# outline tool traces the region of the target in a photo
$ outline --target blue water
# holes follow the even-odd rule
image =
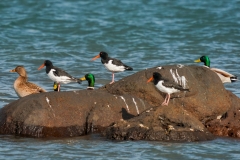
[[[223,0],[195,1],[181,0],[177,1],[157,0],[145,0],[131,1],[127,0],[117,1],[112,0],[98,1],[91,0],[87,1],[70,0],[66,1],[48,0],[35,1],[29,0],[1,0],[0,5],[0,44],[1,70],[0,81],[1,85],[0,96],[0,107],[19,99],[13,89],[13,83],[18,75],[8,71],[19,65],[24,65],[28,73],[29,81],[36,83],[51,92],[53,83],[47,76],[44,70],[36,70],[48,58],[56,66],[64,69],[73,76],[79,78],[88,73],[94,73],[96,80],[96,89],[111,81],[111,75],[102,65],[99,59],[93,62],[89,61],[101,51],[107,51],[110,56],[120,59],[129,66],[133,67],[134,71],[118,73],[115,75],[116,81],[144,69],[162,65],[174,64],[197,65],[193,61],[203,55],[208,55],[211,60],[211,66],[225,70],[240,77],[239,70],[240,46],[240,1],[236,0],[227,1]],[[188,143],[177,143],[138,141],[125,141],[121,142],[109,141],[97,135],[64,139],[33,139],[10,136],[0,136],[0,159],[120,159],[239,159],[240,144],[239,140],[233,139],[219,138],[212,141]],[[61,91],[84,89],[88,86],[86,81],[81,85],[73,83],[62,85]],[[225,84],[226,89],[230,90],[239,97],[240,82],[231,84]]]

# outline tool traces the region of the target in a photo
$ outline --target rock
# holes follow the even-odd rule
[[[21,98],[18,100],[11,103],[0,110],[0,134],[12,134],[24,136],[39,137],[68,137],[85,135],[96,131],[100,131],[112,123],[121,119],[125,119],[126,120],[135,116],[151,106],[147,103],[137,97],[129,95],[116,96],[102,91],[92,90],[82,90],[80,91],[56,92],[50,92],[38,94],[35,94]]]
[[[111,126],[107,128],[107,130],[103,133],[107,138],[117,140],[137,140],[172,141],[176,141],[180,142],[185,141],[195,141],[210,140],[214,138],[214,137],[204,126],[201,122],[194,117],[182,107],[177,107],[171,104],[169,106],[165,106],[152,108],[146,111],[137,117],[131,119],[127,121],[122,119],[120,122],[116,123]]]
[[[120,140],[127,139],[139,140],[141,139],[145,140],[182,141],[191,141],[208,140],[214,137],[205,127],[205,123],[225,113],[231,106],[229,93],[225,89],[217,74],[205,67],[174,65],[168,65],[170,66],[156,67],[141,71],[129,77],[122,79],[121,83],[117,83],[112,85],[107,85],[101,88],[101,89],[113,94],[127,94],[134,95],[148,102],[157,109],[150,113],[144,113],[127,121],[121,121],[109,127],[104,133],[108,138]],[[153,72],[159,72],[164,77],[176,82],[189,89],[191,92],[180,92],[171,95],[169,106],[161,106],[161,104],[164,100],[165,94],[160,92],[154,85],[153,83],[146,83],[147,79],[151,77]],[[162,119],[161,121],[158,119],[159,115]]]
[[[237,136],[239,131],[238,122],[239,98],[224,89],[223,85],[216,73],[205,67],[176,65],[167,65],[169,66],[156,67],[144,70],[122,79],[112,84],[108,84],[97,90],[88,90],[61,92],[51,92],[32,95],[25,97],[11,103],[0,110],[0,134],[12,134],[24,136],[41,137],[66,137],[79,136],[101,131],[107,138],[121,140],[126,139],[143,140],[182,141],[191,141],[208,140],[214,137],[210,132],[217,135]],[[190,91],[179,92],[172,95],[168,106],[160,106],[166,95],[158,90],[153,83],[147,83],[147,79],[151,77],[153,72],[159,72],[164,77],[176,82],[190,90]],[[231,119],[228,115],[236,116],[235,119]],[[226,126],[233,128],[225,130]],[[232,120],[232,124],[227,124]]]
[[[186,88],[189,88],[190,92],[179,92],[171,95],[170,103],[176,106],[176,107],[183,106],[185,110],[189,111],[191,113],[198,119],[203,122],[204,122],[215,117],[224,113],[230,108],[230,99],[228,94],[216,73],[205,67],[194,66],[172,65],[167,65],[169,66],[156,67],[144,70],[136,73],[128,77],[124,78],[117,83],[110,85],[104,86],[100,89],[108,92],[112,94],[120,95],[125,94],[133,95],[142,99],[148,102],[153,106],[160,107],[165,98],[166,94],[161,92],[156,88],[152,82],[147,83],[147,79],[151,77],[153,72],[158,72],[164,77],[170,80],[175,81]]]
[[[215,135],[222,136],[238,138],[240,138],[240,122],[239,124],[240,118],[240,100],[237,96],[230,92],[228,92],[231,99],[230,105],[231,103],[231,108],[223,114],[221,115],[216,116],[215,118],[210,120],[207,123],[206,121],[206,126],[209,131]]]

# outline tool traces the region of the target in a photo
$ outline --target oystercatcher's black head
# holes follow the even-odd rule
[[[44,62],[45,66],[52,66],[53,65],[51,61],[49,60],[45,60]]]
[[[108,54],[106,52],[102,51],[98,54],[98,55],[93,58],[92,59],[91,61],[97,60],[96,59],[101,57],[104,61],[105,60],[108,58]]]
[[[108,56],[109,55],[105,52],[103,51],[102,50],[99,54],[102,59],[106,59]]]
[[[49,60],[45,60],[43,64],[38,68],[38,70],[42,69],[44,66],[49,67],[53,66],[52,62]]]
[[[162,76],[160,73],[156,72],[153,73],[153,78],[157,80],[159,80],[163,77]]]
[[[156,83],[158,83],[158,81],[160,81],[162,77],[160,73],[156,72],[154,72],[152,77],[150,78],[149,78],[147,82],[148,82],[154,81],[154,85]]]

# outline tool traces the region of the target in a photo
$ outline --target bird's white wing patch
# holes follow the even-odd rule
[[[71,78],[70,78],[66,76],[55,76],[53,72],[57,70],[54,69],[51,69],[48,74],[49,78],[53,81],[56,82],[60,82],[66,84],[66,83],[70,83],[71,82]]]
[[[171,68],[170,71],[170,72],[175,82],[179,84],[184,88],[188,87],[187,86],[187,80],[185,76],[180,76],[178,73],[177,68],[174,72]]]

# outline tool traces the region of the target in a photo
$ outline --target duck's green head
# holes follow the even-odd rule
[[[198,59],[193,62],[203,62],[205,66],[211,67],[210,66],[210,60],[208,56],[203,56]]]
[[[88,89],[94,89],[95,79],[94,75],[90,73],[88,74],[87,74],[83,77],[79,79],[83,81],[86,80],[88,81]]]

